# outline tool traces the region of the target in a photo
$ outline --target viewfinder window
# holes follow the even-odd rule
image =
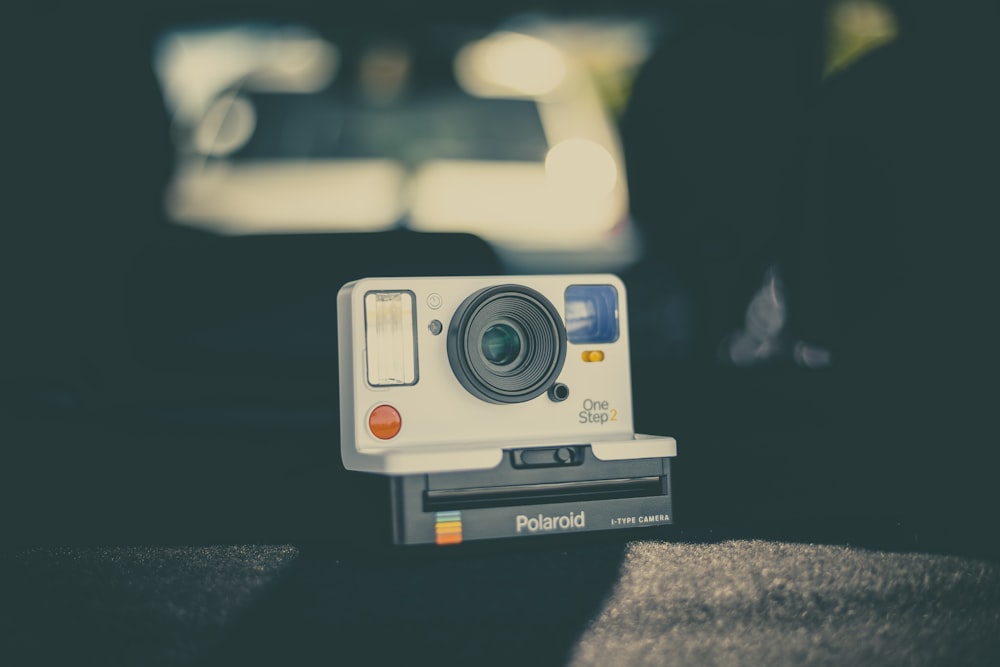
[[[570,343],[581,344],[594,344],[615,342],[619,336],[619,313],[617,289],[612,285],[570,285],[565,291],[565,310],[567,334]]]

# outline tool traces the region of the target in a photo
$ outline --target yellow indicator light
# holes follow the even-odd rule
[[[599,350],[587,350],[582,353],[582,360],[585,362],[600,362],[604,360],[605,356],[603,351]]]

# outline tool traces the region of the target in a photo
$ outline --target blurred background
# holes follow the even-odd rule
[[[351,498],[358,482],[339,468],[335,294],[342,283],[364,275],[454,275],[610,271],[622,275],[629,288],[637,430],[678,436],[676,483],[680,535],[743,534],[838,538],[860,534],[898,546],[977,551],[996,549],[990,523],[991,387],[996,377],[993,306],[996,160],[996,3],[986,1],[760,0],[457,3],[201,2],[152,2],[137,5],[109,2],[4,11],[13,36],[4,46],[7,209],[4,219],[3,458],[5,523],[23,543],[286,541],[326,539],[330,511]]]

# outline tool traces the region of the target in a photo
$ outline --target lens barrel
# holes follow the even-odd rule
[[[562,370],[566,353],[566,331],[558,312],[549,300],[537,291],[521,285],[508,284],[487,287],[474,293],[462,302],[451,321],[447,343],[449,360],[456,377],[469,392],[481,399],[493,403],[518,403],[532,399],[547,391]]]

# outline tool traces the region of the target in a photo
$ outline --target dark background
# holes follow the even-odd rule
[[[0,365],[1,649],[12,664],[308,664],[329,661],[558,664],[574,654],[580,664],[996,664],[1000,541],[996,527],[997,233],[997,4],[970,0],[893,4],[900,32],[894,41],[827,77],[828,3],[817,1],[419,3],[215,2],[71,3],[3,9],[3,69]],[[379,551],[371,534],[343,535],[343,517],[384,501],[377,479],[344,472],[338,450],[335,294],[341,283],[361,275],[483,274],[504,270],[491,247],[473,237],[413,233],[224,237],[169,224],[159,202],[174,161],[166,114],[150,65],[151,42],[167,27],[203,22],[269,18],[365,32],[447,22],[489,26],[519,10],[644,15],[661,22],[669,36],[640,72],[621,122],[633,214],[645,237],[644,258],[623,272],[630,293],[636,430],[677,436],[680,452],[673,466],[676,525],[658,530],[470,545],[448,550]],[[723,361],[719,341],[745,323],[747,304],[771,265],[779,265],[787,297],[786,344],[801,340],[832,351],[830,367],[804,368],[788,352],[747,368]]]
[[[646,236],[644,260],[625,272],[635,319],[669,287],[693,314],[685,346],[666,355],[655,326],[636,325],[633,358],[637,430],[678,436],[675,476],[678,525],[668,534],[693,539],[720,535],[822,540],[996,557],[995,517],[996,245],[996,4],[987,2],[909,3],[897,9],[901,36],[835,76],[823,77],[826,4],[819,2],[602,3],[421,3],[419,7],[374,1],[355,7],[323,3],[104,3],[5,10],[4,95],[3,338],[0,448],[5,536],[13,545],[311,543],[330,540],[329,522],[362,483],[341,470],[337,442],[334,294],[342,282],[374,271],[363,258],[375,242],[384,251],[378,273],[441,275],[501,271],[490,247],[469,237],[429,238],[400,230],[376,240],[362,235],[220,237],[168,225],[158,202],[173,161],[162,103],[150,67],[150,43],[164,27],[191,22],[264,17],[365,26],[439,20],[488,24],[521,8],[568,14],[636,12],[668,18],[672,36],[641,72],[622,123],[633,211]],[[834,351],[830,369],[804,369],[786,359],[747,369],[720,364],[715,351],[722,336],[738,327],[765,267],[780,262],[788,289],[791,333]],[[196,330],[231,334],[231,344],[201,349],[177,343]]]

